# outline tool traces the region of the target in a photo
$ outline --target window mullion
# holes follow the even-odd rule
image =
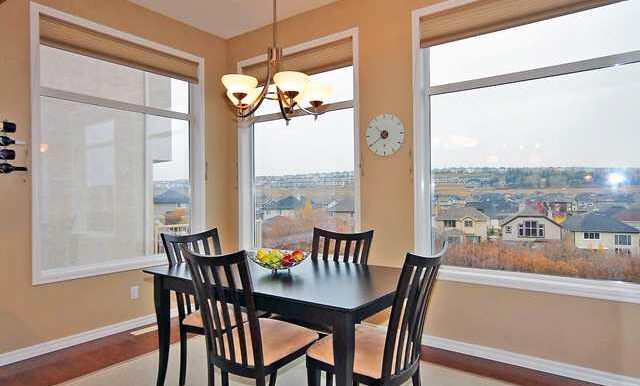
[[[469,90],[496,86],[539,79],[563,75],[606,68],[615,66],[640,62],[640,50],[625,53],[606,56],[563,64],[545,67],[488,77],[434,86],[430,86],[428,90],[429,95],[438,95]]]
[[[46,87],[40,87],[40,96],[41,96],[87,104],[120,110],[157,116],[174,119],[185,120],[191,120],[191,114],[187,114],[173,111],[135,104],[78,93]]]

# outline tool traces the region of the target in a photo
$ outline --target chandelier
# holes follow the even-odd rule
[[[272,45],[267,52],[267,74],[264,85],[258,86],[258,79],[252,76],[241,74],[229,74],[222,76],[221,80],[227,91],[226,95],[233,106],[235,114],[238,118],[243,119],[249,118],[258,109],[265,99],[277,101],[283,118],[288,122],[294,116],[298,114],[313,115],[315,120],[324,110],[323,105],[332,92],[331,86],[313,81],[305,73],[293,71],[286,71],[282,69],[282,49],[277,46],[277,9],[276,0],[273,0],[273,30]]]

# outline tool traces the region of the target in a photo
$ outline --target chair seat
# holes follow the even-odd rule
[[[354,372],[374,379],[381,379],[386,334],[374,327],[363,325],[356,326],[355,337]],[[328,335],[314,344],[308,349],[307,354],[309,357],[329,365],[334,366],[333,348],[333,335]]]
[[[310,345],[319,338],[318,334],[314,331],[300,326],[278,320],[265,318],[259,318],[260,329],[262,344],[264,365],[268,366],[289,355]],[[244,323],[243,328],[247,344],[247,364],[252,367],[255,365],[253,355],[249,323]],[[235,358],[235,362],[241,364],[242,360],[239,335],[239,328],[233,329],[233,335]],[[225,343],[225,357],[231,361],[229,345]]]
[[[183,325],[187,325],[192,327],[203,328],[203,321],[202,316],[200,310],[197,310],[186,316],[183,320]],[[229,314],[230,321],[232,326],[236,326],[237,324],[235,319],[235,315],[233,307],[231,305],[227,305]],[[217,303],[218,311],[221,316],[222,308],[221,303]],[[242,320],[244,323],[247,319],[246,313],[242,312]]]

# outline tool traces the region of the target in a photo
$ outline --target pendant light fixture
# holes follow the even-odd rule
[[[221,80],[227,91],[227,96],[232,105],[236,116],[241,119],[248,118],[253,115],[265,99],[274,100],[278,102],[282,116],[287,122],[299,111],[305,114],[316,117],[324,112],[323,105],[331,94],[333,89],[328,85],[312,81],[307,74],[295,71],[287,71],[282,68],[282,49],[277,46],[277,7],[276,0],[273,0],[273,36],[272,45],[267,52],[267,75],[265,79],[265,84],[258,86],[258,79],[252,76],[241,74],[229,74],[222,76]]]

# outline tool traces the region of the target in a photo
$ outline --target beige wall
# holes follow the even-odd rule
[[[147,276],[138,271],[133,271],[38,286],[31,286],[31,236],[30,232],[31,200],[31,177],[22,173],[0,176],[0,262],[0,353],[8,351],[153,313],[152,288]],[[206,99],[206,144],[209,166],[207,188],[207,220],[220,228],[224,247],[230,249],[237,245],[235,194],[229,194],[235,185],[234,154],[235,138],[228,134],[233,122],[231,116],[219,97],[222,93],[218,80],[226,66],[225,41],[122,0],[41,0],[42,4],[194,54],[205,57]],[[0,5],[0,44],[2,55],[0,62],[0,119],[7,118],[18,123],[17,139],[29,141],[30,107],[29,2],[25,0],[8,0]],[[140,300],[129,300],[129,286],[141,285]],[[17,148],[21,158],[15,164],[24,164],[22,148]]]
[[[373,264],[399,265],[405,253],[413,248],[413,177],[411,173],[412,115],[411,10],[437,2],[424,0],[343,0],[283,21],[280,26],[281,45],[287,46],[354,27],[359,27],[360,73],[360,141],[363,169],[361,198],[363,227],[377,230],[370,259]],[[621,303],[442,281],[438,285],[434,298],[433,311],[429,318],[427,332],[438,336],[637,377],[640,373],[640,306]],[[398,116],[407,128],[405,144],[398,153],[384,158],[373,155],[366,147],[364,132],[369,121],[379,113],[392,113]],[[228,50],[228,71],[235,71],[237,61],[262,54],[269,43],[270,30],[265,28],[230,40]]]

